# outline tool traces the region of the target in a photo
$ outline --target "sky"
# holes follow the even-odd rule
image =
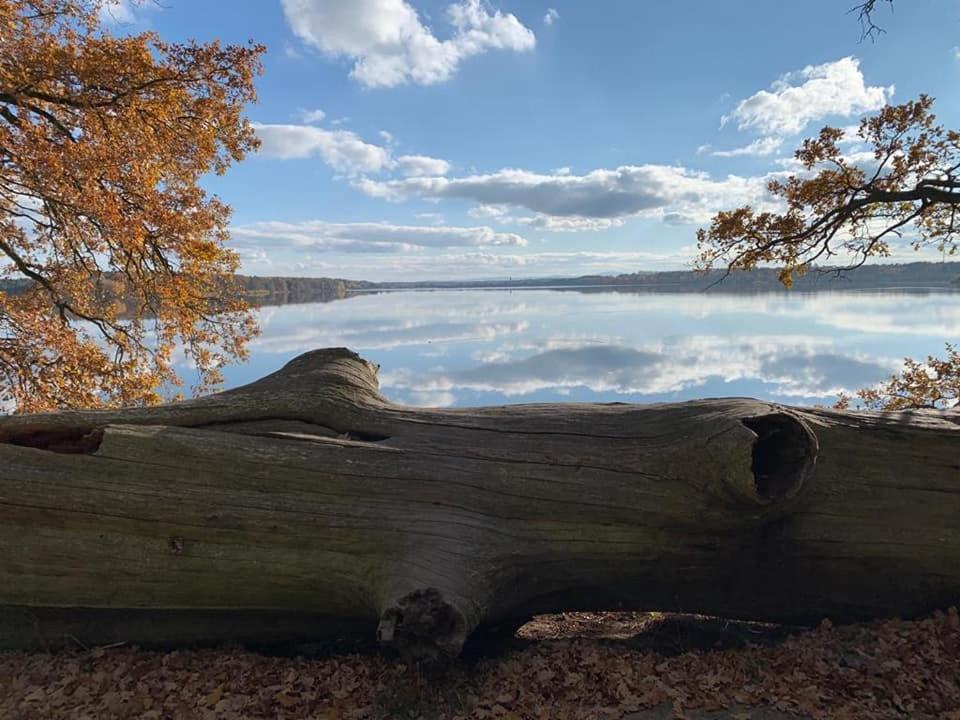
[[[112,0],[103,17],[116,33],[155,29],[164,39],[263,43],[268,49],[257,85],[259,101],[247,111],[262,144],[258,152],[204,185],[232,206],[231,239],[247,274],[314,276],[375,280],[508,278],[691,268],[696,253],[695,232],[717,211],[747,204],[768,208],[767,181],[791,171],[793,150],[826,124],[847,128],[884,105],[931,94],[941,121],[960,126],[960,3],[956,0],[901,0],[879,7],[875,19],[887,32],[865,40],[850,0],[740,0],[677,2],[662,0],[174,0],[138,5]],[[894,260],[940,259],[903,250]],[[851,136],[847,153],[863,152]]]

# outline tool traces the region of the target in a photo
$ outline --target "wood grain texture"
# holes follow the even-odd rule
[[[395,406],[379,396],[375,366],[344,348],[307,352],[270,376],[233,391],[157,408],[0,417],[0,647],[56,645],[86,612],[83,642],[173,643],[252,639],[270,631],[306,640],[358,627],[417,657],[452,657],[478,625],[571,609],[670,610],[793,623],[921,614],[960,600],[960,423],[955,413],[872,414],[791,408],[744,398],[655,405],[530,405],[468,409],[424,409]],[[209,617],[258,617],[229,629]]]

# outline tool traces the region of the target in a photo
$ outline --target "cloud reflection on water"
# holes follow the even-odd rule
[[[581,293],[538,291],[439,291],[363,295],[332,303],[271,307],[261,311],[263,334],[253,345],[252,365],[232,371],[230,383],[244,382],[305,350],[328,346],[348,346],[381,364],[381,385],[387,397],[410,404],[431,405],[578,400],[616,400],[643,401],[743,394],[798,403],[831,402],[838,392],[877,383],[895,370],[906,355],[919,356],[942,351],[943,342],[960,336],[960,293],[774,293],[750,295]]]
[[[608,345],[551,350],[515,360],[490,362],[458,371],[417,374],[404,371],[386,371],[381,379],[387,388],[409,391],[452,394],[463,389],[502,394],[511,400],[540,391],[583,388],[597,394],[620,395],[654,395],[691,391],[713,378],[728,383],[737,380],[758,381],[767,386],[767,395],[777,397],[824,397],[879,381],[891,373],[894,365],[830,352],[817,352],[811,349],[816,343],[810,339],[784,338],[781,345],[768,339],[735,338],[700,337],[686,338],[655,351]]]

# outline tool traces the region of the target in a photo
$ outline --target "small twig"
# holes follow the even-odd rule
[[[78,645],[82,650],[89,652],[92,649],[77,638],[77,637],[71,634],[64,634],[64,638],[72,641]]]
[[[93,649],[102,650],[113,649],[119,647],[125,646],[127,643],[127,641],[120,641],[112,643],[103,645],[94,646],[96,647]]]
[[[876,9],[876,5],[881,0],[868,0],[852,7],[847,13],[857,12],[862,29],[861,42],[865,39],[869,38],[871,42],[875,41],[877,36],[887,33],[885,29],[877,25],[873,20],[873,13]],[[893,0],[885,0],[890,6],[892,12],[893,6]]]

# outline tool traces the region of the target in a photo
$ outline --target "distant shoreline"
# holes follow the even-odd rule
[[[594,276],[476,280],[437,280],[402,282],[378,282],[323,278],[243,277],[249,296],[261,305],[330,301],[364,295],[404,292],[474,291],[519,291],[542,290],[590,293],[709,293],[725,295],[782,292],[805,293],[849,291],[930,292],[960,292],[960,262],[942,263],[917,262],[901,264],[867,265],[855,270],[843,272],[828,268],[812,271],[796,279],[792,290],[783,287],[776,269],[762,268],[747,272],[726,273],[722,271],[699,274],[689,271],[642,272],[612,276]]]
[[[661,292],[665,293],[678,292],[712,292],[732,294],[753,294],[777,292],[790,293],[807,293],[848,291],[883,291],[916,292],[935,291],[960,292],[960,285],[948,283],[929,283],[920,285],[822,286],[811,288],[786,288],[782,286],[774,288],[740,288],[727,290],[720,286],[710,289],[693,289],[679,285],[614,284],[610,285],[581,284],[557,285],[460,285],[452,284],[424,285],[415,287],[387,285],[347,289],[347,295],[355,295],[406,292],[476,291],[526,291],[539,290],[596,292]]]
[[[689,271],[642,272],[612,276],[589,275],[566,278],[525,278],[514,280],[435,281],[362,283],[350,289],[351,294],[382,291],[494,289],[499,290],[540,289],[594,291],[631,291],[743,293],[785,291],[776,268],[759,268],[748,272],[741,271],[729,273],[719,270],[699,274]],[[960,262],[941,263],[918,262],[899,264],[871,265],[848,271],[831,268],[818,269],[796,278],[792,291],[908,289],[929,289],[960,290]]]
[[[586,293],[605,292],[631,292],[750,294],[788,291],[779,281],[778,272],[775,268],[761,268],[746,272],[740,271],[727,274],[720,269],[699,275],[690,270],[629,273],[609,276],[591,275],[564,277],[446,281],[378,282],[325,277],[237,276],[246,297],[255,305],[274,305],[290,303],[327,302],[361,294],[409,291],[470,290],[535,290],[574,291]],[[868,265],[852,270],[843,271],[833,268],[818,269],[796,278],[791,292],[857,291],[882,290],[907,292],[960,291],[960,262],[915,262],[898,264]],[[0,291],[14,296],[30,289],[32,281],[20,279],[0,279]]]

